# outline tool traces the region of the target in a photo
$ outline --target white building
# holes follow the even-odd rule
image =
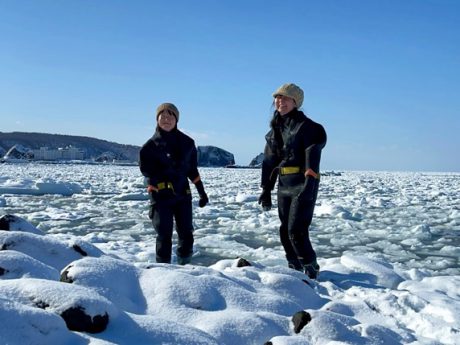
[[[84,151],[79,149],[75,147],[69,146],[69,147],[61,149],[62,148],[58,149],[61,151],[62,155],[62,159],[69,160],[83,160],[85,155]]]
[[[85,156],[84,151],[74,147],[70,146],[69,147],[56,149],[49,149],[46,147],[42,147],[37,150],[33,150],[35,160],[83,160]]]

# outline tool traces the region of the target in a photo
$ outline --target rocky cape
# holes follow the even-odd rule
[[[90,137],[55,134],[24,132],[0,132],[0,157],[2,157],[14,147],[18,148],[12,150],[12,158],[19,159],[31,159],[31,150],[38,150],[43,147],[50,149],[56,149],[68,147],[74,147],[83,151],[85,155],[85,160],[104,162],[121,161],[130,162],[134,163],[138,161],[140,146],[121,144],[117,143]],[[198,165],[205,167],[223,167],[235,164],[234,155],[229,152],[214,146],[198,146]]]

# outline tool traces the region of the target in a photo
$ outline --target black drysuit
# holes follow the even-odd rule
[[[188,179],[195,181],[199,176],[197,165],[197,151],[194,141],[176,128],[169,132],[157,128],[155,134],[142,147],[140,151],[140,170],[147,179],[148,184],[159,188],[150,194],[150,209],[149,216],[152,220],[153,226],[157,234],[156,243],[156,262],[171,263],[173,221],[175,220],[178,237],[177,254],[178,258],[189,258],[193,252],[193,247],[192,198]]]
[[[323,126],[306,117],[301,111],[295,109],[289,113],[282,116],[276,111],[271,124],[271,130],[267,133],[262,168],[262,180],[261,185],[264,190],[272,190],[278,176],[278,212],[281,223],[280,230],[280,239],[285,251],[288,262],[297,268],[316,261],[316,254],[311,244],[309,236],[309,227],[311,223],[318,191],[321,151],[325,146],[327,138]],[[315,177],[304,174],[310,169],[319,176]]]

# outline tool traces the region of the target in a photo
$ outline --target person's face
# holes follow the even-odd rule
[[[278,112],[282,115],[284,115],[288,113],[294,109],[296,107],[294,99],[286,96],[281,95],[277,95],[275,98],[275,107]]]
[[[163,110],[160,114],[158,118],[158,124],[161,129],[168,132],[175,128],[177,121],[176,122],[176,118],[172,113],[167,110]]]

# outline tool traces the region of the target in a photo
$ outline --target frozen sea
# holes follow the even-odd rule
[[[153,321],[138,335],[121,334],[110,328],[96,336],[56,327],[60,339],[70,344],[215,344],[312,344],[460,344],[460,264],[460,173],[369,172],[325,172],[322,178],[310,236],[322,269],[319,280],[313,283],[299,273],[287,269],[283,251],[278,238],[279,221],[276,208],[276,194],[272,194],[274,209],[264,213],[257,202],[260,191],[260,169],[201,168],[200,172],[211,203],[204,208],[197,208],[197,192],[193,189],[195,241],[192,265],[182,266],[155,263],[155,235],[148,216],[148,202],[143,178],[136,166],[123,166],[70,164],[1,164],[0,169],[0,215],[12,214],[22,218],[44,233],[40,236],[64,243],[77,239],[100,250],[104,257],[117,259],[136,271],[141,286],[139,294],[147,307],[131,308],[100,287],[108,276],[81,280],[81,285],[94,289],[116,307],[108,313],[123,326],[120,313],[138,326],[140,315],[183,325],[191,340],[187,340]],[[22,274],[0,276],[0,291],[14,299],[17,306],[7,306],[0,296],[0,315],[10,308],[23,315],[31,311],[22,307],[25,279],[39,279],[24,266]],[[311,313],[312,320],[299,334],[293,331],[289,320],[297,308]],[[180,290],[183,297],[172,297],[165,291],[198,276],[211,280]],[[220,292],[221,283],[211,281],[220,274],[241,283],[236,292],[226,286],[227,295]],[[141,283],[157,269],[165,281],[156,287],[156,297],[152,297],[151,285]],[[0,344],[15,344],[14,328],[0,327]],[[238,289],[247,289],[259,297],[237,302]],[[268,296],[288,299],[285,309],[277,305],[282,301],[259,302]],[[312,292],[305,292],[304,302],[294,279],[300,281]],[[253,266],[236,268],[236,258],[245,258]],[[160,311],[149,305],[149,296],[169,311]],[[46,263],[58,272],[71,262],[55,264]],[[20,251],[40,261],[40,254],[33,250]],[[42,335],[37,338],[46,343],[54,338]],[[193,303],[183,296],[188,294],[196,296]],[[214,317],[201,315],[207,307]],[[34,339],[33,329],[22,333]],[[189,319],[177,310],[192,312]],[[119,281],[128,291],[131,283]],[[211,306],[202,306],[209,297]],[[4,285],[16,281],[17,286]],[[39,284],[34,280],[27,285]]]
[[[460,174],[444,173],[344,172],[339,176],[323,176],[311,231],[311,238],[319,258],[339,257],[346,252],[352,255],[368,254],[381,257],[405,269],[416,268],[428,271],[433,275],[460,275]],[[73,165],[46,165],[13,164],[0,166],[0,191],[5,204],[0,210],[4,214],[13,214],[23,217],[47,233],[77,235],[108,252],[112,252],[133,263],[154,262],[155,235],[147,214],[147,197],[144,191],[144,180],[136,166]],[[279,220],[277,216],[275,192],[271,193],[275,208],[265,214],[257,203],[260,190],[260,169],[245,169],[201,168],[200,172],[211,202],[208,207],[194,209],[195,243],[194,263],[207,266],[221,259],[241,257],[269,266],[286,264],[278,237]],[[193,204],[197,205],[196,193]]]

